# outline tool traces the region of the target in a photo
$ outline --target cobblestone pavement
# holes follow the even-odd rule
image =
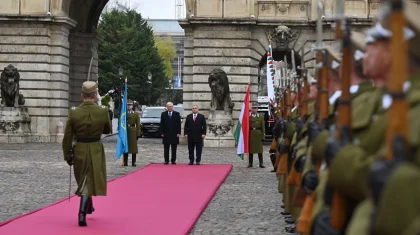
[[[281,196],[276,189],[277,182],[275,174],[270,172],[272,168],[267,153],[264,158],[267,168],[263,169],[255,167],[259,164],[254,157],[254,169],[245,169],[245,162],[239,159],[234,148],[204,148],[202,163],[232,163],[234,167],[229,175],[197,222],[191,234],[285,234],[284,229],[285,225],[284,220],[280,214]],[[68,189],[69,167],[62,159],[61,144],[0,144],[0,222],[49,204],[63,198],[68,197]],[[121,168],[121,160],[115,161],[115,152],[116,136],[109,136],[103,140],[107,159],[107,166],[108,180],[117,177],[142,167],[152,162],[163,162],[163,149],[160,138],[145,138],[139,139],[139,150],[137,167]],[[188,163],[187,149],[186,145],[179,145],[177,163]],[[72,192],[76,190],[74,178],[72,178]],[[269,147],[265,145],[266,153]]]

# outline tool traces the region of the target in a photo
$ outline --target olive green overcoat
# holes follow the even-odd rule
[[[72,107],[69,111],[62,143],[64,158],[67,161],[68,154],[72,148],[73,138],[77,139],[76,140],[74,152],[74,173],[78,187],[76,193],[78,195],[98,196],[99,195],[105,196],[107,192],[106,159],[103,145],[100,139],[102,134],[109,134],[111,130],[111,125],[108,113],[107,107],[103,106],[99,106],[93,102],[83,102],[79,107]],[[76,141],[81,138],[87,139],[96,138],[100,141],[86,143],[78,142]]]
[[[128,153],[133,154],[137,154],[138,152],[137,139],[141,136],[141,132],[140,119],[138,113],[133,111],[127,114],[127,129],[128,149]]]
[[[260,115],[257,114],[256,117],[252,117],[252,114],[250,117],[250,123],[249,144],[249,152],[250,154],[259,153],[263,153],[263,141],[265,136],[265,132],[264,117]]]
[[[419,148],[420,138],[420,124],[419,120],[420,112],[420,73],[410,77],[411,86],[408,91],[407,100],[409,104],[409,112],[407,116],[408,126],[408,141],[410,152],[409,158],[403,163],[396,167],[387,182],[380,199],[377,211],[376,221],[374,221],[374,234],[388,235],[395,234],[403,234],[411,226],[415,226],[416,221],[420,216],[420,203],[419,199],[420,191],[420,152]]]

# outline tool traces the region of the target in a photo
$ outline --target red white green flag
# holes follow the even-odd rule
[[[267,77],[267,95],[269,99],[271,104],[274,104],[275,97],[274,90],[274,79],[275,73],[274,62],[273,57],[271,43],[268,48],[267,57],[267,73],[266,71]]]
[[[234,136],[237,144],[237,154],[243,161],[244,159],[244,154],[249,153],[249,121],[250,99],[250,83],[248,83],[248,85],[244,100],[244,102],[242,105],[241,112],[239,118],[238,124],[237,124]]]

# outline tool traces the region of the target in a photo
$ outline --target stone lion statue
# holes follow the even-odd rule
[[[17,107],[23,105],[24,105],[25,101],[23,95],[19,93],[19,84],[20,76],[17,69],[12,65],[7,65],[9,66],[5,67],[0,77],[1,97],[2,98],[1,102],[1,106],[13,107]]]
[[[229,85],[228,79],[226,74],[223,70],[219,69],[214,69],[210,74],[208,80],[212,95],[211,96],[211,101],[210,105],[212,110],[220,110],[231,111],[235,104],[231,101]]]

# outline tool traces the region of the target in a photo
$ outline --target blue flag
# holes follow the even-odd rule
[[[125,81],[125,88],[122,102],[121,107],[119,124],[118,133],[118,137],[116,149],[116,158],[119,159],[123,153],[127,153],[128,151],[127,126],[127,115],[126,117],[127,111],[127,78]]]

